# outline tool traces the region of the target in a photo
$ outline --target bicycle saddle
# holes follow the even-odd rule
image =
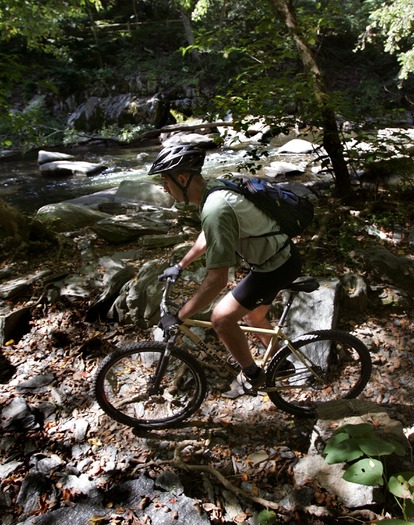
[[[318,289],[320,285],[318,281],[311,277],[299,277],[290,285],[289,290],[293,292],[302,292],[309,293],[314,291]]]

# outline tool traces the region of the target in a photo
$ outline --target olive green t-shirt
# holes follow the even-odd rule
[[[237,265],[237,253],[253,267],[254,271],[267,272],[274,270],[283,265],[290,256],[290,248],[289,244],[283,248],[288,238],[285,234],[276,233],[273,235],[260,237],[261,235],[280,230],[278,223],[264,213],[251,202],[239,194],[230,190],[224,189],[219,191],[215,191],[208,195],[201,209],[201,220],[206,239],[206,267],[210,269]],[[223,184],[218,181],[210,180],[207,184],[202,202],[210,189],[215,186]]]

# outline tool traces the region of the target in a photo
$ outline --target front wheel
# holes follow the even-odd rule
[[[369,351],[361,341],[349,333],[333,330],[309,332],[291,342],[293,350],[286,346],[280,349],[269,365],[267,373],[266,389],[272,402],[287,413],[299,416],[311,417],[315,415],[318,404],[339,399],[354,398],[360,394],[369,380],[372,367]]]
[[[205,374],[198,362],[188,353],[178,348],[170,348],[167,352],[165,343],[149,341],[145,342],[132,343],[116,350],[107,356],[98,368],[94,382],[94,391],[96,399],[101,408],[113,419],[123,424],[139,429],[158,429],[171,427],[191,416],[200,406],[205,397],[207,388]]]

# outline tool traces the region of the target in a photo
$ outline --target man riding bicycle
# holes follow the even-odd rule
[[[191,249],[184,256],[179,263],[165,270],[159,279],[169,278],[176,280],[184,269],[201,256],[205,255],[207,274],[199,288],[174,316],[167,316],[160,321],[166,331],[210,305],[229,283],[229,268],[237,264],[237,256],[242,257],[250,266],[250,271],[214,308],[211,315],[212,325],[226,348],[243,369],[238,379],[246,391],[254,392],[265,382],[265,373],[254,361],[246,338],[239,325],[240,320],[253,327],[271,328],[267,315],[271,304],[279,291],[286,288],[301,274],[301,260],[298,250],[285,234],[279,232],[280,228],[277,222],[269,217],[241,194],[225,189],[208,193],[214,186],[223,185],[220,181],[204,179],[201,173],[205,158],[205,151],[192,145],[181,145],[162,149],[151,168],[149,174],[160,174],[163,180],[164,190],[171,194],[177,202],[191,203],[199,206],[202,230]],[[261,336],[262,342],[267,346],[270,336]]]

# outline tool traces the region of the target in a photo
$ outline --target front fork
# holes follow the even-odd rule
[[[151,378],[150,383],[148,389],[148,395],[156,395],[160,394],[162,390],[161,385],[165,372],[168,366],[171,353],[170,347],[174,343],[175,337],[166,342],[165,350],[162,352],[159,360],[154,374]]]

